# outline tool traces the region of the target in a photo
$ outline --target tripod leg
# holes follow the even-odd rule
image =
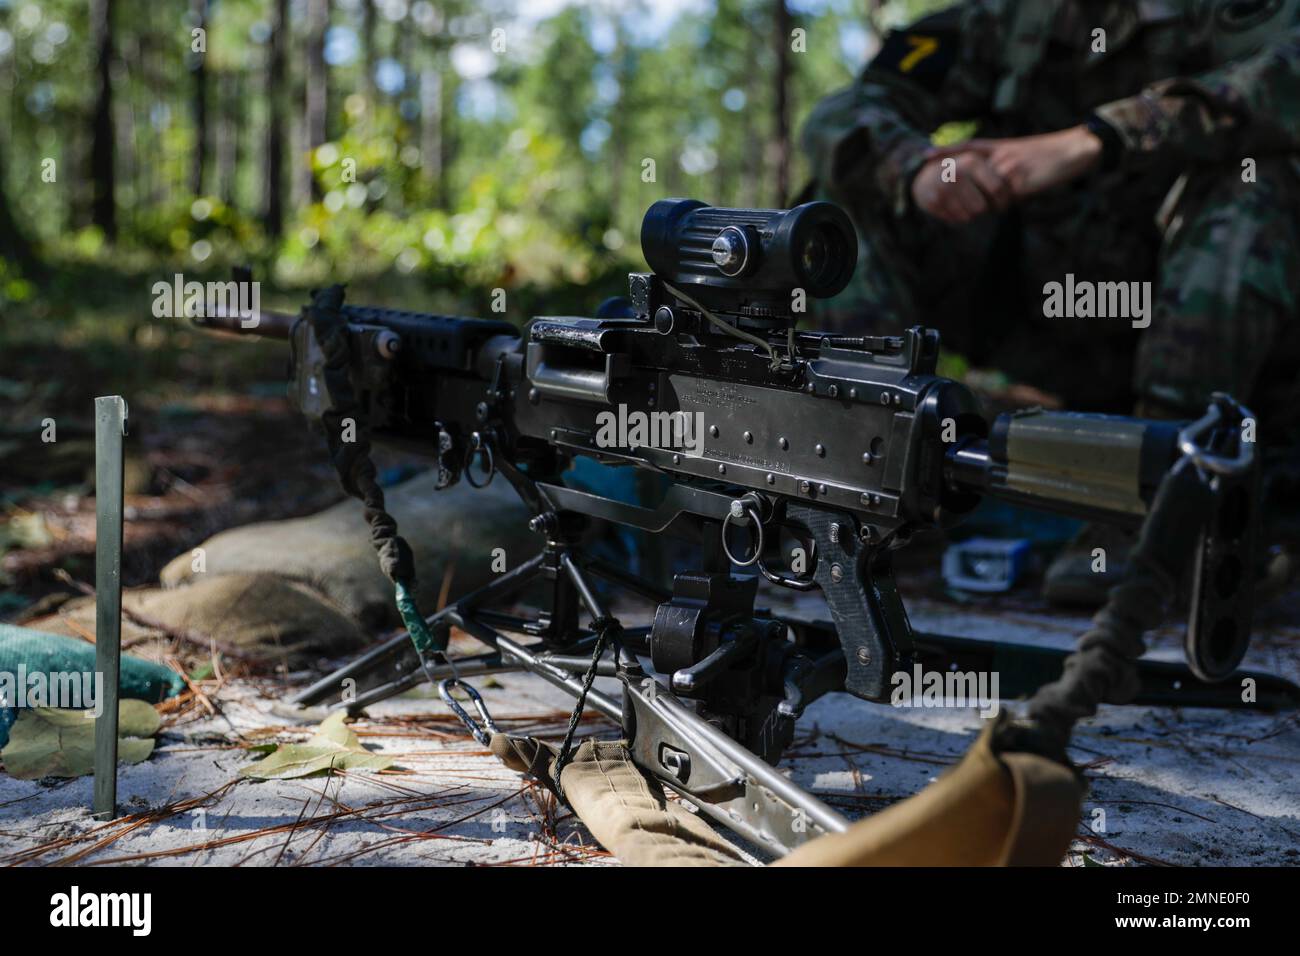
[[[314,705],[340,693],[345,686],[344,681],[353,681],[352,688],[358,695],[381,688],[388,690],[383,697],[402,692],[420,681],[405,683],[410,674],[421,670],[419,661],[408,634],[403,631],[291,697],[291,704]],[[544,557],[539,555],[473,592],[427,619],[432,628],[451,621],[452,615],[465,612],[482,604],[508,595],[532,582],[537,577]],[[367,694],[367,700],[381,699]]]

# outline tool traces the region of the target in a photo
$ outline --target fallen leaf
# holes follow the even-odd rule
[[[343,711],[336,711],[328,716],[319,726],[316,732],[307,742],[281,745],[263,759],[241,769],[240,774],[256,779],[281,779],[305,776],[330,770],[382,770],[392,765],[392,758],[369,752],[362,747],[356,734],[344,723],[345,715]]]
[[[94,768],[94,749],[95,721],[86,711],[45,708],[22,709],[10,732],[8,744],[0,752],[6,771],[17,779],[38,779],[42,777],[77,777],[92,773]],[[119,701],[118,744],[118,761],[130,764],[139,763],[150,755],[154,747],[153,735],[158,731],[162,720],[152,706],[140,700],[126,699]]]

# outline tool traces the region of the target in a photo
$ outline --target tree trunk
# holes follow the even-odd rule
[[[117,234],[115,199],[114,138],[112,110],[113,0],[90,0],[92,48],[95,52],[97,88],[91,127],[90,178],[93,185],[91,221],[101,228],[106,238],[113,240]]]
[[[376,105],[375,68],[376,64],[375,51],[375,0],[362,0],[362,24],[361,31],[362,65],[361,91],[366,105],[365,122],[371,126]]]
[[[267,234],[276,239],[282,235],[284,220],[283,194],[284,164],[284,131],[283,88],[285,76],[285,47],[288,31],[288,0],[275,0],[269,41],[266,92],[268,107],[268,119],[266,145],[266,172],[264,186],[264,222]]]
[[[0,142],[0,257],[17,263],[24,276],[32,277],[41,275],[42,271],[39,261],[25,235],[21,232],[8,202],[4,161],[4,144]]]
[[[777,208],[784,208],[789,199],[790,152],[789,105],[788,100],[791,66],[791,43],[792,21],[785,0],[774,0],[774,32],[776,63],[774,74],[774,126],[771,144],[771,161]]]
[[[327,141],[326,119],[327,115],[327,86],[328,80],[324,55],[325,36],[329,18],[329,0],[308,0],[307,14],[308,24],[306,43],[305,111],[304,115],[306,144],[305,168],[304,177],[311,197],[318,200],[321,196],[320,187],[313,173],[313,157],[315,149]]]
[[[195,135],[194,151],[191,160],[190,183],[191,191],[195,196],[203,195],[205,165],[210,143],[208,115],[208,75],[206,67],[206,35],[208,24],[208,0],[191,0],[191,28],[204,30],[204,51],[194,51],[194,39],[191,33],[189,55],[193,77],[193,99],[192,106]]]

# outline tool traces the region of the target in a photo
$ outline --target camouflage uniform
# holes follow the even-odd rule
[[[995,363],[1017,377],[1062,393],[1073,404],[1129,412],[1133,397],[1119,385],[1132,376],[1142,396],[1181,413],[1196,410],[1211,389],[1247,395],[1273,345],[1294,328],[1298,185],[1287,154],[1296,148],[1300,123],[1300,50],[1294,35],[1300,16],[1298,0],[972,0],[891,35],[857,83],[819,103],[802,134],[820,195],[847,207],[859,228],[861,245],[857,284],[820,317],[832,324],[931,324],[977,363]],[[979,136],[998,138],[1066,129],[1092,117],[1111,129],[1117,160],[1074,183],[1018,203],[1008,214],[953,228],[921,213],[913,207],[909,189],[938,125],[955,120],[975,120]],[[1156,307],[1140,345],[1129,323],[1112,319],[1072,320],[1042,318],[1043,283],[1062,280],[1067,272],[1091,281],[1157,280]],[[1257,182],[1242,183],[1241,158],[1256,158]],[[1026,320],[1042,333],[1026,336]]]

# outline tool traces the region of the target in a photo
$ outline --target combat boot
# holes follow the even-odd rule
[[[1043,597],[1049,604],[1093,609],[1103,605],[1111,587],[1122,579],[1127,569],[1131,551],[1136,541],[1136,533],[1110,525],[1095,522],[1085,525],[1051,562],[1045,572],[1042,590]]]

